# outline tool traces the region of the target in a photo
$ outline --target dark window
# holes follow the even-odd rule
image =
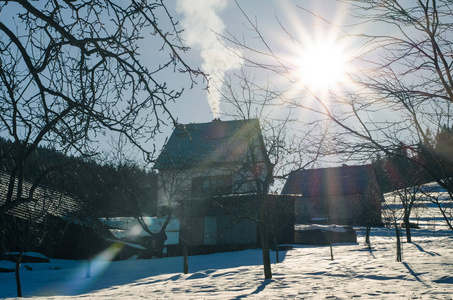
[[[204,176],[202,177],[196,177],[192,179],[192,197],[198,198],[203,197],[207,197],[215,195],[222,195],[231,193],[231,176]]]

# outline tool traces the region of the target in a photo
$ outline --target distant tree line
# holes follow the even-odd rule
[[[96,213],[99,217],[122,216],[139,216],[143,214],[156,215],[157,179],[157,174],[152,171],[148,171],[132,163],[125,163],[117,165],[107,162],[102,164],[93,159],[68,156],[52,148],[38,147],[33,151],[29,163],[24,165],[24,175],[27,180],[34,181],[47,170],[53,170],[40,180],[40,185],[59,190],[80,199],[83,205]],[[13,148],[12,142],[0,137],[0,155],[1,159],[0,171],[9,174],[13,165],[13,157],[9,155]]]

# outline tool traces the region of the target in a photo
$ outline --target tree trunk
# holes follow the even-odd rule
[[[267,210],[266,212],[267,200],[265,196],[260,210],[260,219],[258,223],[259,230],[261,241],[262,250],[263,262],[264,273],[265,279],[271,279],[272,277],[271,264],[270,259],[269,238],[267,230]]]
[[[436,199],[434,203],[436,204],[441,212],[443,217],[446,222],[447,226],[452,230],[453,230],[453,227],[448,217],[442,207],[438,199]]]
[[[371,226],[366,226],[366,236],[365,241],[366,245],[368,245],[369,248],[371,244],[370,241],[370,234]]]
[[[404,216],[403,220],[405,225],[406,233],[406,238],[408,243],[412,243],[411,236],[411,232],[410,225],[409,216]]]
[[[188,274],[189,270],[188,259],[188,246],[186,245],[184,245],[183,250],[183,272],[184,274]]]
[[[274,235],[274,239],[273,237],[275,247],[276,257],[276,263],[280,263],[279,258],[279,250],[277,238],[275,234]]]
[[[331,258],[332,262],[334,260],[333,251],[332,243],[329,241],[330,250]]]
[[[324,231],[322,232],[326,240],[328,241],[330,249],[331,260],[334,260],[333,253],[333,249],[332,244],[330,240],[326,231]]]
[[[135,218],[143,230],[148,233],[151,238],[149,243],[147,243],[147,252],[150,253],[145,255],[150,257],[150,258],[154,255],[159,258],[163,258],[164,256],[165,241],[167,241],[166,228],[170,222],[172,217],[172,213],[169,213],[166,218],[166,219],[159,232],[154,233],[149,229],[147,223],[143,220],[143,216],[136,216]]]
[[[262,250],[263,262],[264,271],[265,279],[271,279],[272,277],[271,267],[270,256],[269,242],[268,235],[265,226],[266,225],[261,222],[259,224],[259,229],[261,241]]]
[[[396,239],[397,240],[396,253],[397,257],[396,258],[397,262],[401,262],[402,260],[402,252],[401,245],[400,232],[398,226],[398,225],[395,220]]]
[[[18,256],[16,260],[15,270],[15,274],[17,293],[17,297],[22,297],[22,293],[20,277],[19,271],[21,263],[22,255],[22,251],[21,251]]]

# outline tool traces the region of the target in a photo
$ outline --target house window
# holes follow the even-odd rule
[[[192,197],[196,198],[213,196],[214,195],[222,195],[231,193],[231,176],[205,176],[201,177],[196,177],[192,179]]]

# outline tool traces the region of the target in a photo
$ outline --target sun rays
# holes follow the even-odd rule
[[[323,93],[327,91],[338,90],[345,81],[346,81],[348,68],[348,58],[345,50],[337,43],[333,40],[324,40],[320,39],[310,43],[300,51],[300,53],[296,63],[296,76],[301,85],[305,86],[312,91],[316,93]]]
[[[342,38],[345,34],[338,25],[344,23],[346,13],[342,6],[338,5],[334,8],[328,8],[317,2],[311,7],[299,7],[295,8],[289,3],[283,4],[284,18],[280,25],[285,29],[286,35],[278,35],[279,44],[283,46],[283,61],[287,62],[287,73],[295,89],[307,91],[315,96],[323,98],[325,95],[350,88],[351,83],[348,74],[354,73],[353,58],[356,54],[350,40]],[[322,18],[317,11],[323,11]]]

